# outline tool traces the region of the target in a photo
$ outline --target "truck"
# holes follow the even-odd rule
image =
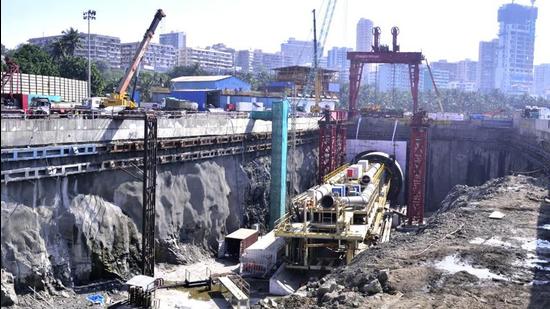
[[[57,102],[53,101],[47,96],[34,96],[29,99],[27,111],[25,111],[27,115],[38,116],[43,116],[55,114],[61,115],[65,115],[70,113],[81,112],[85,112],[86,110],[80,103],[70,102]]]

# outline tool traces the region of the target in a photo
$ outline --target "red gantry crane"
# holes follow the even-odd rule
[[[391,31],[393,39],[391,51],[387,45],[380,45],[380,36],[381,32],[379,27],[373,28],[374,40],[374,44],[371,52],[348,52],[347,57],[350,62],[349,108],[348,115],[349,120],[355,118],[360,114],[357,105],[357,101],[363,68],[364,64],[373,63],[384,64],[406,64],[409,68],[410,85],[413,102],[413,116],[410,124],[411,130],[411,134],[409,147],[408,174],[408,203],[407,212],[409,224],[422,224],[424,216],[427,150],[428,144],[428,126],[426,112],[418,108],[418,99],[419,67],[424,58],[421,52],[400,52],[400,48],[397,42],[397,36],[400,30],[394,26]]]

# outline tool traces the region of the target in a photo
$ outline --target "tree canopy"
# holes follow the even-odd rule
[[[22,73],[55,76],[60,76],[59,68],[48,53],[39,47],[34,45],[28,44],[24,44],[14,51],[13,58],[19,66]]]

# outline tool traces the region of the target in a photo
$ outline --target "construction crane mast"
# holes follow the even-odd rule
[[[142,41],[137,49],[132,61],[119,85],[114,93],[112,93],[111,97],[105,100],[102,104],[106,107],[123,107],[127,109],[136,109],[136,104],[132,99],[128,97],[127,89],[148,47],[156,29],[163,17],[167,16],[160,8],[156,13],[153,20],[145,33]]]

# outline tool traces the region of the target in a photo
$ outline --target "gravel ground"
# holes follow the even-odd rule
[[[456,186],[442,203],[442,209],[429,219],[425,227],[415,232],[394,232],[390,242],[369,249],[357,256],[351,264],[335,271],[317,282],[311,282],[293,295],[278,301],[278,307],[291,308],[317,307],[330,308],[429,308],[550,308],[550,202],[548,198],[548,179],[538,179],[519,175],[495,179],[479,187]],[[505,215],[500,219],[488,218],[496,210]],[[274,307],[262,302],[261,307]]]

